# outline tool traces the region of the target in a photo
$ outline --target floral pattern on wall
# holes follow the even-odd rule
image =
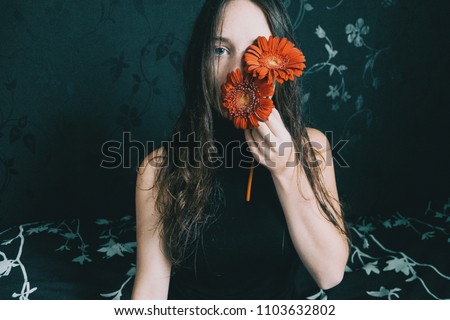
[[[77,1],[48,0],[40,1],[5,2],[0,7],[2,25],[0,61],[0,226],[25,225],[31,221],[65,221],[89,218],[121,218],[124,212],[134,212],[134,187],[136,168],[146,154],[168,137],[183,105],[181,74],[182,61],[194,20],[204,1],[133,1],[113,0]],[[409,170],[424,163],[416,150],[431,149],[441,143],[426,138],[427,130],[416,131],[417,123],[429,114],[419,100],[435,97],[434,90],[424,94],[415,89],[403,89],[420,83],[413,75],[421,73],[421,64],[415,62],[424,53],[410,48],[443,38],[446,20],[438,6],[429,6],[420,1],[378,0],[371,1],[343,0],[282,0],[292,19],[298,44],[307,58],[307,67],[302,78],[303,106],[309,125],[326,132],[332,145],[345,141],[341,156],[346,160],[336,165],[337,186],[349,216],[392,214],[394,210],[405,210],[419,216],[426,200],[443,201],[448,194],[445,181],[429,173],[413,178]],[[114,168],[102,166],[105,157],[102,148],[108,140],[118,142],[123,162]],[[404,168],[405,163],[394,162],[404,154],[410,155],[410,167]],[[439,54],[445,47],[427,47],[426,55]],[[433,83],[438,90],[440,81],[427,78],[421,83]],[[80,255],[80,260],[87,261],[89,255]],[[429,137],[441,136],[430,132]],[[441,172],[439,163],[434,169]],[[397,139],[408,144],[399,145]]]

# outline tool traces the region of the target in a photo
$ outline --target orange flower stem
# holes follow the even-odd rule
[[[249,202],[250,200],[251,189],[253,176],[254,170],[255,159],[253,159],[249,175],[247,188],[246,201]]]

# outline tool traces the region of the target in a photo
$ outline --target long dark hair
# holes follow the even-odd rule
[[[188,135],[194,132],[195,140],[207,145],[214,140],[212,115],[213,109],[220,110],[219,100],[220,94],[215,83],[214,56],[214,39],[221,15],[228,0],[206,0],[194,25],[192,35],[185,56],[183,72],[185,95],[185,105],[172,133],[172,144],[170,148],[164,147],[164,164],[156,171],[154,187],[158,190],[155,204],[155,208],[160,215],[159,226],[166,256],[174,266],[184,260],[192,251],[192,245],[198,243],[203,230],[220,206],[221,197],[220,188],[217,188],[214,169],[206,165],[185,165],[194,163],[194,159],[202,159],[204,164],[208,162],[208,155],[201,152],[209,148],[194,148],[192,142],[184,143],[182,148],[178,141],[189,141]],[[327,191],[322,180],[316,156],[318,153],[313,149],[307,134],[300,103],[300,87],[297,79],[276,87],[273,99],[285,125],[291,136],[296,149],[301,151],[296,155],[301,164],[324,216],[344,234],[349,234],[339,212],[343,213],[343,206],[337,199],[333,199]],[[273,35],[286,38],[295,43],[291,22],[285,8],[281,2],[276,0],[251,0],[260,7],[265,14]]]

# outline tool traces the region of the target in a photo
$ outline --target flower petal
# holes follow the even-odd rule
[[[285,38],[275,37],[271,35],[268,39],[264,37],[257,37],[257,45],[251,45],[247,50],[244,56],[245,65],[244,69],[248,73],[252,74],[256,79],[267,79],[267,82],[271,84],[275,81],[282,83],[289,80],[294,80],[294,76],[301,76],[302,72],[305,67],[306,60],[301,50],[295,47],[294,43]]]

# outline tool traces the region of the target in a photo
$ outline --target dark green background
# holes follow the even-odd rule
[[[109,140],[122,140],[123,132],[130,132],[133,140],[159,143],[168,136],[183,104],[180,66],[192,25],[203,1],[84,0],[80,1],[23,1],[1,0],[0,5],[0,224],[4,225],[41,219],[79,217],[115,217],[134,213],[134,185],[137,165],[144,155],[131,148],[131,164],[130,168],[105,169],[99,166],[102,160],[101,145]],[[303,78],[304,105],[309,124],[323,131],[332,131],[335,144],[340,139],[350,140],[341,153],[350,167],[342,168],[335,164],[339,191],[349,215],[405,213],[411,215],[424,213],[429,200],[436,209],[450,197],[448,162],[448,74],[449,66],[448,33],[450,29],[446,1],[354,0],[284,1],[296,26],[297,40],[307,59],[307,71]],[[359,17],[364,20],[362,43],[348,42],[346,31],[347,24],[355,25]],[[331,87],[342,83],[346,86],[334,99],[327,95]],[[328,62],[327,42],[338,52]],[[327,38],[321,38],[315,33],[319,25],[326,33]],[[330,77],[331,65],[347,67],[340,73],[335,69]],[[344,90],[351,96],[343,100]]]

